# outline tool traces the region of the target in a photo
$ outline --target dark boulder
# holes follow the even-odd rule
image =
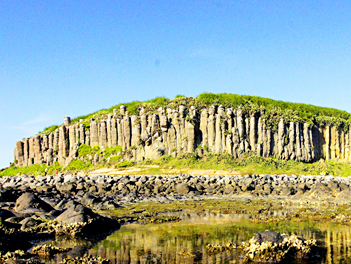
[[[37,212],[48,212],[52,210],[53,210],[52,206],[42,200],[34,194],[32,193],[23,193],[16,201],[16,202],[14,210],[17,212],[25,213],[28,212],[32,213]]]
[[[12,217],[15,217],[15,214],[12,212],[8,210],[4,209],[0,209],[0,220],[4,221],[5,220]]]
[[[67,223],[87,222],[90,220],[95,220],[98,216],[98,215],[94,213],[91,209],[87,208],[80,204],[74,203],[72,203],[65,211],[56,218],[57,221],[62,223],[69,224]]]

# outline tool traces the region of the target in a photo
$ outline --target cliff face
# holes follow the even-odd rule
[[[222,106],[204,109],[198,114],[194,106],[187,108],[181,104],[178,110],[158,108],[158,114],[146,114],[142,108],[140,114],[129,116],[124,105],[120,107],[119,114],[115,110],[113,115],[108,115],[106,119],[99,121],[91,119],[90,128],[86,129],[82,123],[70,124],[70,119],[66,117],[63,125],[48,135],[38,135],[16,142],[14,157],[16,166],[25,166],[46,163],[50,165],[57,161],[62,165],[66,165],[72,160],[78,157],[78,149],[81,144],[93,146],[98,146],[102,149],[119,145],[124,150],[128,150],[124,158],[137,161],[141,161],[145,159],[154,159],[166,154],[177,156],[184,153],[197,151],[201,152],[228,153],[235,158],[241,157],[245,152],[251,152],[264,157],[274,156],[281,159],[308,162],[324,159],[351,161],[350,145],[351,141],[351,134],[335,126],[317,127],[309,127],[308,123],[285,122],[282,118],[276,128],[270,128],[269,123],[258,113],[251,115],[244,114],[241,108],[234,109],[230,108],[226,109]]]

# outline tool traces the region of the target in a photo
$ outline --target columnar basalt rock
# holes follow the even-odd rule
[[[123,121],[123,125],[124,143],[125,143],[124,148],[127,149],[131,147],[131,122],[130,118],[126,112],[125,118],[124,116]]]
[[[107,143],[107,147],[111,147],[113,146],[112,142],[111,127],[111,115],[109,114],[106,121],[106,127]]]
[[[84,144],[86,143],[85,140],[86,135],[85,134],[85,128],[83,124],[80,124],[79,127],[79,142],[80,144]]]
[[[111,138],[111,146],[109,147],[113,147],[118,145],[118,141],[117,136],[118,135],[117,130],[117,123],[115,117],[112,117],[111,120],[110,124]]]
[[[215,150],[216,129],[215,127],[216,127],[215,111],[214,107],[211,107],[209,110],[208,125],[208,129],[207,127],[208,133],[208,146],[210,151],[214,152]]]
[[[332,125],[313,127],[306,123],[294,122],[286,122],[282,118],[276,126],[264,118],[264,112],[250,114],[240,107],[235,109],[211,106],[198,112],[194,106],[187,107],[181,104],[178,109],[160,108],[155,112],[147,113],[141,107],[139,115],[129,116],[127,109],[122,105],[119,110],[114,112],[102,120],[91,119],[89,127],[85,127],[84,120],[71,124],[69,117],[65,117],[64,125],[47,135],[38,135],[16,142],[14,157],[17,166],[25,166],[44,163],[51,164],[58,160],[61,165],[66,165],[71,160],[75,158],[80,145],[85,144],[92,147],[99,146],[103,149],[119,145],[129,154],[122,158],[141,161],[147,158],[157,158],[165,154],[171,155],[175,157],[188,152],[202,152],[227,153],[236,158],[242,157],[248,151],[263,157],[275,156],[281,159],[311,162],[319,159],[351,161],[351,134],[349,130]]]
[[[107,146],[108,148],[107,135],[106,123],[104,120],[99,123],[99,145],[102,150],[105,150]]]
[[[90,128],[90,145],[94,147],[94,146],[98,146],[99,144],[98,129],[98,125],[96,121],[94,120],[96,119],[91,119]]]

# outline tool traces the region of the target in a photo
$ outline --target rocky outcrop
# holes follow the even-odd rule
[[[219,153],[228,153],[235,158],[241,157],[245,152],[251,152],[264,157],[274,156],[281,159],[308,162],[324,159],[351,161],[351,134],[350,130],[343,130],[336,126],[312,127],[305,123],[285,122],[282,118],[275,127],[261,116],[265,113],[248,114],[240,107],[236,109],[212,106],[197,112],[194,106],[187,107],[180,105],[178,109],[167,109],[159,108],[157,112],[147,114],[142,108],[139,115],[129,116],[125,106],[121,106],[118,113],[117,109],[102,120],[91,119],[89,128],[82,123],[71,124],[67,116],[63,125],[48,135],[36,135],[28,139],[16,142],[14,157],[16,166],[23,166],[46,163],[50,165],[57,161],[62,165],[66,165],[73,159],[77,158],[77,151],[80,145],[100,146],[102,150],[108,147],[121,146],[123,150],[127,150],[128,154],[124,159],[138,161],[157,158],[165,154],[176,156],[195,151],[200,147],[204,150]]]
[[[280,234],[273,231],[265,231],[256,234],[252,239],[247,242],[244,242],[243,244],[245,256],[245,260],[249,262],[270,263],[292,263],[296,259],[307,259],[311,257],[315,254],[317,249],[317,245],[315,240],[307,240],[303,238],[300,238],[294,235],[290,236],[285,234]]]

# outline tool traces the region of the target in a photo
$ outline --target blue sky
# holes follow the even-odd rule
[[[194,96],[204,92],[246,94],[293,102],[299,102],[341,109],[351,112],[351,28],[351,1],[264,1],[260,0],[206,1],[137,1],[133,0],[105,1],[31,1],[1,0],[0,5],[0,116],[2,125],[0,131],[0,168],[8,166],[13,159],[13,151],[16,141],[31,136],[53,124],[62,124],[64,116],[76,117],[123,102],[151,99],[157,96],[172,98],[178,94]]]

